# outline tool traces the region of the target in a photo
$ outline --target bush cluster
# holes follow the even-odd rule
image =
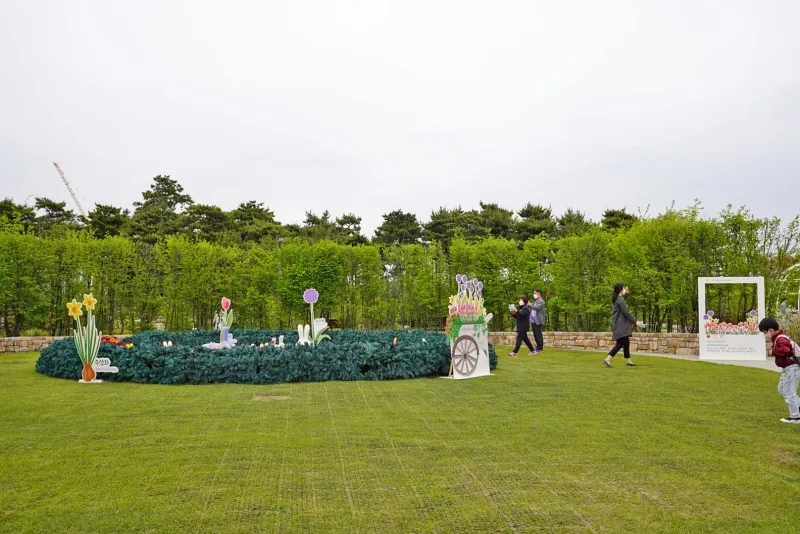
[[[410,331],[385,332],[331,331],[331,341],[326,341],[316,348],[296,345],[297,333],[260,330],[232,330],[232,336],[237,339],[237,347],[223,350],[205,349],[202,345],[219,339],[218,331],[193,331],[181,333],[158,331],[143,332],[127,339],[135,344],[131,349],[103,343],[98,357],[108,357],[119,370],[117,374],[105,373],[98,375],[102,380],[163,384],[190,384],[235,383],[264,384],[291,382],[338,380],[383,380],[447,374],[450,362],[449,345],[444,334],[436,332]],[[42,351],[36,365],[36,371],[52,377],[75,379],[80,377],[81,363],[71,339],[57,341]],[[257,346],[284,334],[285,349]],[[494,349],[490,347],[490,368],[496,368],[497,358]],[[165,341],[172,341],[173,347],[158,346]],[[398,343],[391,349],[395,336]]]

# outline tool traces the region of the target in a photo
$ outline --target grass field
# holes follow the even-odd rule
[[[0,355],[0,532],[215,532],[529,532],[543,530],[585,532],[798,532],[800,521],[800,427],[778,423],[786,408],[776,391],[777,372],[642,356],[638,368],[603,369],[599,354],[552,351],[540,357],[511,360],[502,352],[495,376],[467,381],[429,379],[383,382],[339,382],[275,385],[157,386],[115,382],[87,386],[34,373],[35,354]]]

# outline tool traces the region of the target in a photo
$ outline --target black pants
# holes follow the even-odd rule
[[[517,335],[516,344],[513,353],[517,353],[521,347],[523,341],[530,351],[533,352],[534,348],[529,338],[528,339],[527,331],[518,331]]]
[[[630,359],[630,336],[628,336],[617,339],[615,345],[609,353],[609,356],[614,357],[620,349],[623,349],[624,359]]]
[[[542,351],[544,346],[542,331],[542,325],[532,324],[533,333],[536,344],[537,351]]]

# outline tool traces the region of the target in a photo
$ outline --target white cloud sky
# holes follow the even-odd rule
[[[699,196],[711,216],[728,204],[747,205],[759,216],[795,217],[800,211],[800,68],[800,3],[795,0],[569,1],[364,0],[136,1],[0,1],[0,194],[21,202],[31,195],[71,201],[51,162],[59,162],[88,210],[96,202],[130,207],[157,174],[170,174],[197,201],[230,209],[251,198],[269,204],[282,222],[302,222],[306,210],[357,213],[369,235],[389,210],[404,209],[425,219],[439,206],[475,208],[481,199],[517,209],[528,201],[550,205],[557,214],[572,206],[597,220],[606,207],[646,207],[659,213],[674,200],[682,208]]]

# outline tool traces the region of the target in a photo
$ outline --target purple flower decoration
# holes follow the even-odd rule
[[[713,310],[709,310],[707,313],[707,314],[709,317],[713,317],[714,316],[714,312]]]
[[[751,317],[755,317],[757,316],[757,312],[755,310],[751,310],[749,313],[749,314]]]
[[[463,278],[466,278],[460,274],[458,274],[456,278],[457,282],[459,285],[460,286],[463,282]]]
[[[304,301],[309,304],[313,304],[317,302],[319,297],[319,293],[315,289],[311,288],[306,290],[303,295]]]
[[[483,287],[483,283],[482,282],[478,282],[478,290],[481,291],[482,291]]]
[[[476,278],[475,277],[472,281],[473,286],[477,288],[479,283],[478,279]]]
[[[707,321],[708,319],[709,321],[710,316],[707,314],[703,316],[703,319]]]
[[[472,281],[467,281],[466,286],[466,287],[468,290],[472,290],[473,289],[473,285]]]

